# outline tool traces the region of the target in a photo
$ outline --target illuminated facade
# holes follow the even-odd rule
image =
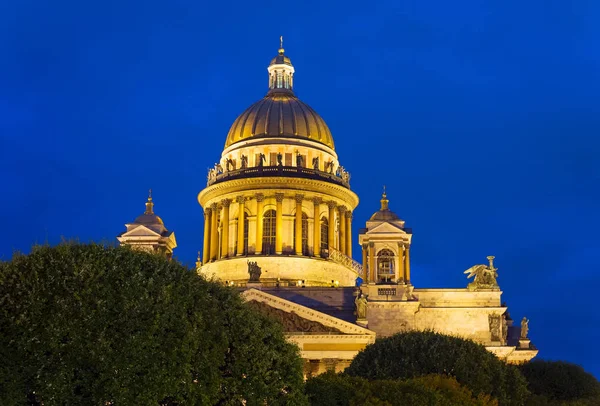
[[[502,304],[492,256],[488,265],[477,265],[466,271],[476,279],[465,289],[416,289],[411,282],[411,256],[412,231],[398,215],[391,211],[385,190],[381,200],[381,207],[358,233],[361,263],[352,259],[353,213],[359,202],[358,196],[350,188],[350,175],[341,164],[335,151],[333,137],[324,120],[294,94],[294,68],[282,45],[268,67],[268,93],[247,109],[233,122],[219,160],[209,172],[206,187],[198,195],[198,201],[204,210],[203,251],[198,263],[198,273],[238,288],[250,304],[282,321],[289,339],[297,344],[306,363],[306,374],[310,375],[329,370],[342,371],[360,350],[380,336],[387,336],[400,331],[429,329],[476,340],[502,359],[515,363],[528,361],[537,354],[526,336],[521,337],[519,326],[513,326],[506,306]],[[118,238],[121,243],[140,244],[135,234],[153,232],[152,238],[144,237],[148,247],[162,247],[169,256],[175,246],[174,236],[165,230],[163,222],[153,213],[151,198],[145,213]]]

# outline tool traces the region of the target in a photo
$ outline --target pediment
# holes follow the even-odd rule
[[[399,226],[388,222],[384,222],[367,231],[366,234],[408,234]]]
[[[153,230],[145,226],[141,225],[140,225],[136,227],[123,233],[120,237],[161,237],[161,234],[160,234]]]
[[[375,332],[315,310],[264,292],[257,289],[248,289],[241,294],[243,298],[261,311],[281,321],[287,333],[301,332],[328,333],[375,336]]]

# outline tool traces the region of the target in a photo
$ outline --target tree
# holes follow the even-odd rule
[[[586,372],[581,366],[561,361],[554,361],[536,360],[520,366],[520,370],[527,380],[529,389],[537,398],[538,404],[569,404],[567,402],[574,402],[571,404],[600,404],[600,382],[592,375]]]
[[[30,255],[15,255],[11,261],[0,263],[0,367],[0,405],[32,403],[42,400],[46,404],[132,405],[183,404],[238,404],[243,397],[249,404],[302,404],[302,369],[297,347],[287,343],[280,326],[247,306],[234,290],[206,281],[176,262],[124,247],[108,248],[98,245],[62,244],[56,247],[34,247]]]
[[[428,331],[399,333],[393,336],[380,339],[359,353],[345,372],[352,376],[358,376],[370,379],[407,379],[432,374],[439,374],[455,378],[459,383],[469,388],[475,396],[482,394],[489,394],[498,400],[501,405],[521,405],[529,396],[525,380],[516,367],[506,364],[489,352],[483,346],[472,341]]]
[[[312,406],[345,406],[354,405],[419,406],[429,404],[444,406],[492,406],[497,405],[497,401],[486,395],[481,395],[475,399],[469,389],[459,384],[455,379],[439,375],[433,375],[405,380],[376,380],[370,381],[364,378],[350,376],[343,374],[326,373],[310,379],[306,382],[306,391]]]

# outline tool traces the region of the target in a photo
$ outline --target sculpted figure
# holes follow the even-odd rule
[[[226,161],[226,169],[228,172],[236,169],[236,167],[235,163],[231,158],[227,158]]]
[[[318,157],[314,157],[312,161],[313,169],[318,170],[319,168],[319,159]]]
[[[261,268],[258,266],[256,261],[253,262],[248,260],[247,265],[248,263],[249,282],[259,282],[261,274]]]
[[[497,280],[496,279],[498,276],[497,272],[497,268],[494,267],[493,262],[494,256],[489,256],[488,258],[490,262],[489,265],[476,265],[470,268],[464,272],[468,278],[474,277],[473,282],[468,285],[468,289],[491,289],[498,288]]]
[[[411,285],[407,285],[405,291],[406,299],[407,301],[411,301],[413,298],[413,294],[414,287]]]
[[[248,164],[248,157],[244,155],[241,155],[241,169],[246,169]]]
[[[262,153],[260,153],[258,157],[258,167],[263,167],[264,161],[266,161],[266,158],[264,154]]]
[[[527,339],[528,337],[529,324],[529,320],[525,317],[524,316],[521,322],[521,327],[520,338],[523,339]]]
[[[325,171],[329,173],[329,174],[333,174],[334,167],[334,163],[331,159],[330,161],[326,162],[325,167]]]
[[[214,168],[215,171],[217,175],[223,173],[223,169],[221,165],[219,163],[215,163]]]
[[[356,312],[358,320],[359,319],[366,319],[367,309],[367,300],[363,293],[361,292],[360,292],[355,300]]]
[[[296,156],[296,163],[297,167],[302,167],[303,165],[303,158],[301,154],[299,153],[297,153]]]
[[[503,315],[502,318],[502,340],[503,344],[506,344],[507,343],[508,331],[508,324],[507,320],[506,315]]]
[[[282,160],[283,157],[281,153],[278,153],[277,156],[277,164],[278,166],[282,166],[283,165]]]

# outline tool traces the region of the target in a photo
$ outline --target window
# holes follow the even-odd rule
[[[301,250],[303,255],[307,256],[309,255],[308,246],[308,216],[304,213],[302,213],[301,231],[302,235],[301,240],[302,248]],[[297,231],[295,227],[294,230],[294,242],[295,240]]]
[[[293,166],[292,159],[292,154],[290,153],[285,153],[285,166]]]
[[[321,240],[320,241],[321,256],[325,256],[325,253],[328,249],[328,235],[329,227],[327,218],[323,217],[321,218],[320,227],[321,227],[320,236]]]
[[[276,210],[269,210],[264,214],[263,221],[263,242],[262,253],[267,254],[275,254],[276,226]]]
[[[269,161],[270,166],[276,166],[277,164],[277,154],[276,152],[272,152],[269,154],[269,158],[270,162]]]
[[[379,282],[388,282],[395,277],[394,263],[394,254],[391,250],[387,249],[382,249],[377,256],[377,264],[378,276]]]

